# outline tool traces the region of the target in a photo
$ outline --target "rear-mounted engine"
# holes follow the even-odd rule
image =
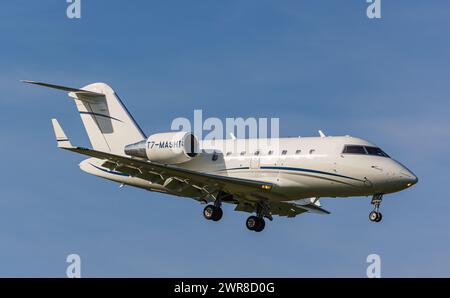
[[[167,133],[160,133],[152,135],[147,139],[136,143],[125,146],[125,154],[130,156],[148,159],[148,160],[166,164],[177,164],[189,161],[196,157],[199,151],[199,144],[197,138],[192,133],[184,132],[169,132]]]

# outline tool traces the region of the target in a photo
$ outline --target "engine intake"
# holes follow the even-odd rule
[[[177,164],[186,162],[196,157],[199,151],[199,144],[197,138],[192,133],[184,132],[170,132],[166,133],[160,133],[152,135],[145,140],[125,146],[124,151],[126,155],[147,159],[151,161],[167,164]]]

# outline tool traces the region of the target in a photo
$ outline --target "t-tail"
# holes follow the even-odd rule
[[[92,146],[94,150],[113,153],[119,155],[124,155],[124,148],[125,146],[142,140],[146,138],[144,133],[128,111],[118,96],[111,87],[104,83],[94,83],[86,86],[79,89],[31,81],[23,81],[23,82],[42,86],[69,92],[68,95],[73,98]]]

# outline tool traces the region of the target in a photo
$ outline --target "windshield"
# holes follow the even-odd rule
[[[389,158],[389,155],[384,152],[384,151],[377,147],[370,146],[352,145],[346,145],[342,153],[345,154],[354,154],[367,155],[371,155],[385,157]]]
[[[369,155],[374,155],[386,157],[389,157],[389,155],[387,154],[379,148],[377,147],[373,147],[365,146],[365,148],[367,151]]]

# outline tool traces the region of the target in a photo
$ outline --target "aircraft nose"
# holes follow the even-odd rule
[[[407,185],[408,187],[413,185],[417,183],[418,181],[418,177],[413,174],[411,175],[413,176],[411,176],[406,179],[407,181]]]
[[[419,182],[417,181],[419,180],[417,176],[414,175],[414,178],[412,182],[411,181],[412,185],[413,185]]]
[[[418,177],[411,171],[405,167],[401,165],[400,168],[399,172],[398,174],[403,183],[407,184],[406,185],[406,187],[409,187],[417,183],[418,183]]]

